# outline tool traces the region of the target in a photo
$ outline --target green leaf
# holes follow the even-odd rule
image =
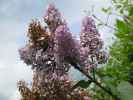
[[[77,87],[86,88],[90,85],[91,81],[80,80],[74,87],[75,89]]]
[[[128,33],[129,31],[128,25],[123,21],[121,20],[117,20],[116,23],[116,25],[119,31],[124,33]]]
[[[123,6],[119,4],[117,6],[116,4],[116,9],[119,9]]]
[[[125,81],[121,82],[118,86],[117,89],[120,93],[120,95],[122,98],[122,100],[133,100],[133,86],[129,83]]]
[[[133,15],[131,16],[129,16],[130,23],[131,22],[133,22]]]
[[[133,52],[129,52],[128,54],[128,58],[130,62],[133,62]]]
[[[109,8],[102,8],[102,11],[105,13],[111,13],[112,10],[111,7],[107,7]]]
[[[98,23],[97,27],[98,25],[99,27],[105,25],[101,23]]]
[[[131,6],[129,10],[129,16],[132,16],[133,14],[133,6]]]
[[[103,81],[109,89],[111,89],[112,92],[116,94],[117,94],[117,90],[114,85],[113,82],[113,78],[109,77],[110,76],[105,76],[104,78],[103,76]]]

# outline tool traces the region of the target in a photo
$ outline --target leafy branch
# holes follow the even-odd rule
[[[120,98],[116,95],[112,93],[113,92],[101,85],[101,83],[100,83],[95,79],[90,76],[87,72],[80,67],[75,65],[73,67],[76,69],[88,78],[89,80],[90,81],[94,83],[103,90],[110,95],[116,100],[120,100]]]

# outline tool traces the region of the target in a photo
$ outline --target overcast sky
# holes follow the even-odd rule
[[[63,14],[64,18],[66,18],[72,32],[76,34],[73,35],[78,35],[80,31],[80,25],[82,17],[85,15],[84,10],[91,10],[94,5],[95,13],[99,18],[100,18],[104,20],[105,17],[99,8],[108,6],[111,4],[106,0],[50,0],[0,0],[0,100],[18,100],[18,96],[17,92],[16,83],[18,80],[23,79],[30,83],[30,80],[32,80],[32,73],[29,67],[28,67],[21,61],[20,61],[18,53],[18,48],[19,48],[25,45],[26,41],[26,35],[28,23],[34,18],[37,18],[42,21],[45,10],[48,3],[54,2],[55,4]],[[107,40],[111,39],[111,31],[109,30],[103,29],[105,30],[99,30],[101,31],[102,39]]]

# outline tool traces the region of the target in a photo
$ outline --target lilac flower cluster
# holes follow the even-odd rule
[[[102,59],[106,59],[105,54],[101,51],[103,43],[100,38],[100,35],[97,30],[94,21],[90,18],[92,17],[85,17],[82,24],[82,30],[80,36],[80,41],[75,40],[72,35],[65,21],[64,22],[60,13],[56,7],[52,4],[50,4],[48,8],[44,17],[44,20],[47,25],[49,29],[49,33],[47,29],[42,29],[41,24],[39,23],[34,22],[29,26],[30,28],[29,35],[28,33],[30,39],[29,43],[24,47],[19,50],[20,57],[27,65],[31,65],[33,70],[33,76],[32,89],[28,89],[30,90],[30,97],[29,97],[28,93],[20,90],[27,89],[26,86],[23,81],[20,81],[18,85],[20,92],[23,94],[27,94],[27,97],[23,96],[24,95],[21,96],[25,98],[31,98],[29,99],[25,99],[28,100],[39,100],[36,98],[41,98],[41,100],[90,100],[90,96],[87,92],[80,89],[81,88],[72,90],[73,85],[73,81],[70,78],[67,72],[69,71],[70,67],[74,66],[72,65],[77,65],[86,70],[87,70],[93,67],[97,66],[97,62],[102,62],[101,58]],[[85,95],[80,95],[83,93]],[[35,44],[40,44],[38,45]]]
[[[89,58],[84,61],[88,63],[89,64],[85,67],[91,68],[92,67],[98,66],[96,65],[100,62],[101,63],[106,61],[107,60],[107,56],[105,52],[103,51],[102,50],[103,42],[100,37],[100,35],[97,29],[94,21],[91,17],[87,16],[83,19],[82,23],[82,27],[80,37],[80,44],[83,48],[87,49],[87,54],[85,54],[89,56],[86,58]]]
[[[79,61],[80,55],[79,49],[80,49],[78,42],[77,44],[76,42],[73,38],[67,26],[65,25],[61,25],[56,29],[55,34],[55,49],[56,55],[55,53],[56,57],[58,66],[62,65],[63,62],[66,62],[72,64],[67,60],[73,60],[75,63]]]
[[[47,24],[49,28],[50,31],[53,32],[55,31],[58,26],[64,23],[63,19],[62,18],[60,13],[57,8],[55,8],[54,4],[50,4],[47,9],[47,12],[45,13],[44,20]]]

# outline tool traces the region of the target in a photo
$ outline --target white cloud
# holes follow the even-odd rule
[[[27,66],[21,61],[20,61],[18,53],[18,48],[24,43],[19,42],[18,38],[19,39],[21,39],[21,36],[24,37],[24,33],[26,33],[26,24],[19,22],[15,21],[5,20],[6,21],[1,21],[0,26],[0,59],[0,81],[1,79],[0,86],[0,94],[3,95],[3,98],[7,98],[5,100],[10,100],[10,98],[13,94],[14,96],[14,91],[16,91],[17,87],[17,81],[21,79],[25,79],[26,81],[30,81],[28,80],[32,79],[31,74],[32,74],[29,66]],[[1,99],[3,100],[5,99]],[[14,100],[13,98],[12,100]]]
[[[9,100],[20,100],[21,97],[19,91],[15,90],[17,91],[14,91],[13,95],[10,97],[9,96]]]

